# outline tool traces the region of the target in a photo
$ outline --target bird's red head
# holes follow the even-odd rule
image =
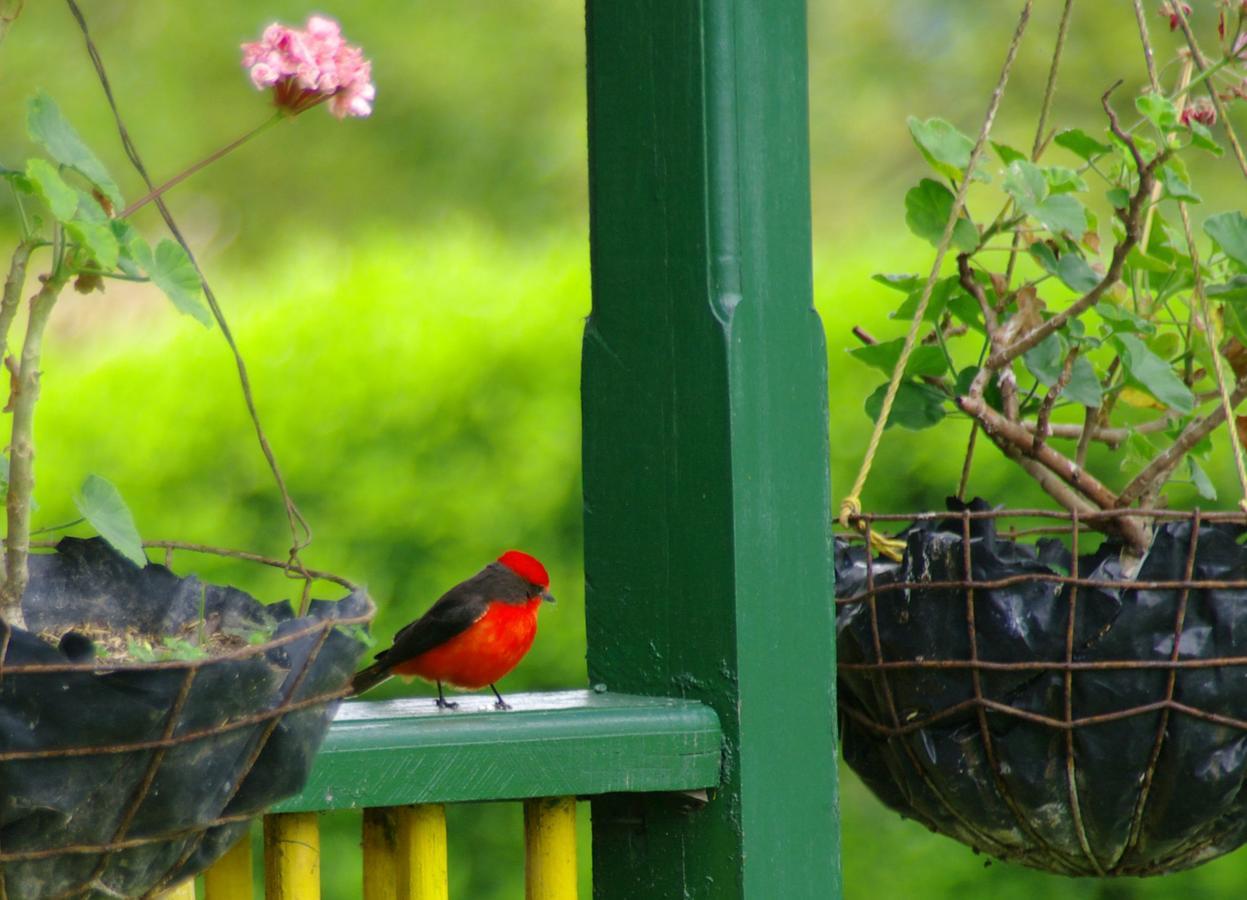
[[[508,550],[499,557],[497,561],[525,580],[542,588],[549,588],[549,576],[544,566],[535,558],[523,552],[516,550]]]

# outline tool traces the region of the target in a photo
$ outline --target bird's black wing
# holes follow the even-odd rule
[[[494,562],[472,577],[447,591],[422,617],[406,626],[397,633],[392,646],[375,657],[383,665],[395,665],[420,655],[440,645],[463,632],[486,613],[490,602],[498,600],[516,602],[525,592],[527,584]]]

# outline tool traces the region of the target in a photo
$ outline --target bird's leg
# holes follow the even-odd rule
[[[508,710],[512,708],[509,704],[506,703],[497,690],[493,683],[489,685],[496,698],[495,708],[499,710]]]
[[[446,709],[450,710],[457,709],[459,705],[457,702],[446,700],[443,693],[442,683],[437,681],[438,696],[435,702],[438,709]]]

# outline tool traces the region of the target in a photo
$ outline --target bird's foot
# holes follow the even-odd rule
[[[512,709],[511,705],[507,703],[502,699],[498,699],[494,704],[494,708],[498,710],[510,710]]]
[[[455,701],[451,701],[440,697],[435,699],[435,704],[439,709],[452,710],[458,709],[459,703]]]

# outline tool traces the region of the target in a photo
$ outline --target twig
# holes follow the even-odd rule
[[[1095,305],[1103,294],[1120,280],[1126,257],[1138,241],[1140,233],[1140,216],[1152,189],[1155,169],[1164,162],[1168,155],[1168,150],[1162,150],[1150,163],[1145,161],[1132,138],[1121,128],[1119,120],[1109,101],[1109,96],[1120,84],[1120,80],[1102,95],[1101,102],[1109,118],[1111,130],[1129,149],[1139,174],[1139,184],[1125,211],[1117,211],[1125,229],[1124,237],[1114,248],[1108,268],[1103,277],[1091,290],[1064,310],[1027,332],[1004,349],[994,352],[985,363],[985,368],[999,370],[1065,326],[1070,319],[1077,317]]]
[[[1084,423],[1081,427],[1074,426],[1078,429],[1078,441],[1075,451],[1075,464],[1081,469],[1085,467],[1087,455],[1091,441],[1096,438],[1098,434],[1105,430],[1099,427],[1100,413],[1101,406],[1086,409]],[[1115,443],[1105,438],[1104,441],[1110,448],[1115,449],[1128,438],[1128,431],[1122,429],[1127,432]]]
[[[1078,469],[1072,461],[1046,445],[1035,447],[1035,436],[1019,423],[1012,422],[978,398],[964,397],[957,398],[957,404],[962,411],[979,421],[989,436],[1002,438],[1023,452],[1032,456],[1058,475],[1068,484],[1101,508],[1114,508],[1117,504],[1117,497],[1105,486],[1092,476]]]
[[[1072,423],[1051,423],[1048,428],[1048,437],[1065,440],[1081,440],[1086,434],[1088,443],[1095,442],[1102,443],[1111,449],[1117,449],[1133,434],[1150,434],[1162,431],[1171,426],[1171,420],[1167,415],[1129,427],[1095,427],[1094,420],[1091,427]],[[1023,426],[1035,432],[1037,426],[1032,421],[1022,421]],[[1097,416],[1098,408],[1087,408],[1088,416],[1093,419]]]
[[[1041,403],[1034,429],[1032,454],[1036,454],[1043,446],[1050,432],[1050,418],[1053,407],[1057,399],[1068,384],[1072,374],[1072,370],[1078,356],[1080,349],[1076,344],[1066,356],[1063,362],[1062,369],[1057,380],[1047,393]]]
[[[1127,507],[1144,494],[1150,484],[1176,467],[1186,453],[1226,420],[1225,406],[1218,406],[1204,417],[1189,423],[1173,444],[1157,455],[1118,495],[1117,507]],[[1247,397],[1247,379],[1241,379],[1230,397],[1230,406],[1235,407]]]
[[[24,4],[24,0],[0,0],[0,41],[3,41],[10,27],[22,11]]]
[[[975,418],[992,440],[1004,449],[1007,444],[1023,455],[1032,458],[1101,509],[1116,508],[1119,499],[1103,483],[1078,467],[1069,459],[1046,445],[1035,446],[1035,436],[1018,423],[1010,421],[978,398],[963,396],[956,401],[962,411]],[[1148,543],[1144,526],[1136,519],[1123,517],[1112,526],[1133,549],[1141,553]]]
[[[967,489],[971,471],[977,439],[977,435],[980,429],[978,421],[971,422],[971,428],[964,459],[957,494],[957,499],[964,500]]]
[[[261,449],[280,493],[291,534],[287,575],[307,579],[307,570],[299,554],[313,540],[311,527],[293,500],[260,418],[251,387],[246,365],[218,302],[188,242],[177,225],[140,157],[122,117],[101,57],[92,37],[83,13],[75,0],[65,0],[82,33],[86,47],[111,112],[126,155],[151,192],[155,192],[154,201],[169,231],[187,254],[197,272],[207,303],[233,355],[245,403]]]

